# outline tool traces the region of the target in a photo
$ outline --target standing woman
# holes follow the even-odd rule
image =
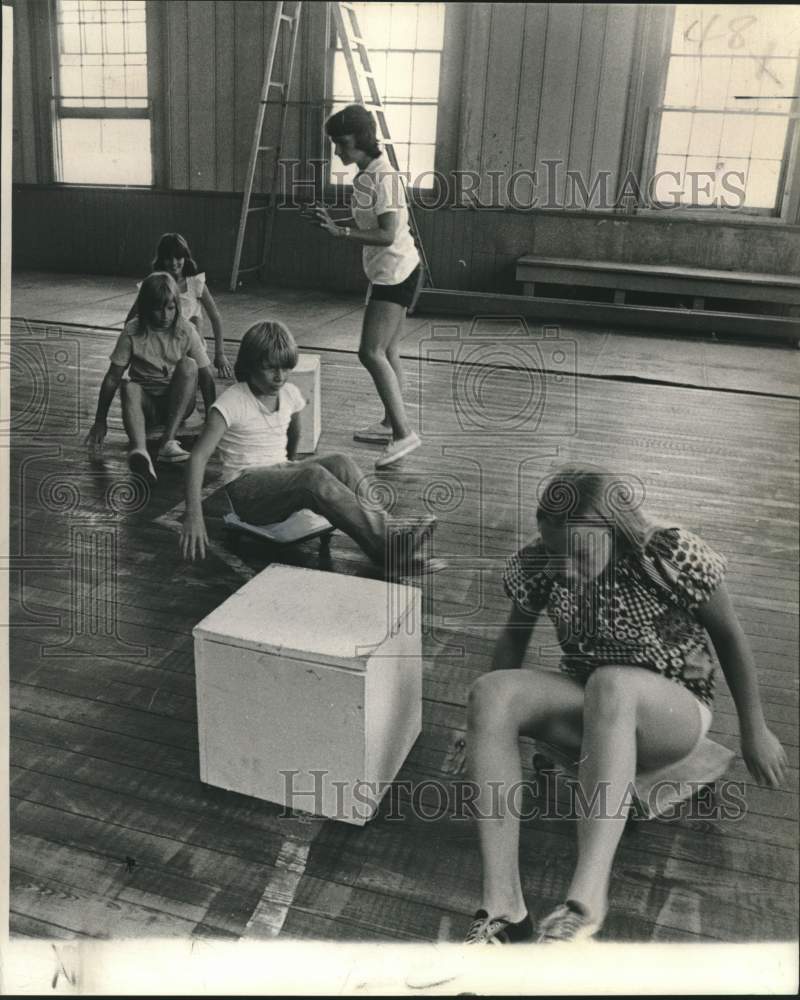
[[[352,213],[356,228],[335,223],[323,207],[314,209],[320,226],[333,237],[362,244],[364,270],[370,282],[359,347],[359,359],[371,376],[384,407],[383,419],[355,432],[354,440],[386,445],[375,464],[376,468],[388,467],[420,446],[421,441],[409,423],[403,399],[403,378],[399,349],[403,337],[406,312],[414,297],[420,275],[420,259],[409,227],[408,210],[400,176],[392,167],[378,145],[374,117],[364,106],[350,105],[330,117],[325,124],[326,133],[334,144],[335,152],[344,165],[355,164],[358,170],[353,183]]]

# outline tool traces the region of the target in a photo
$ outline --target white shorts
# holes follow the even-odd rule
[[[696,699],[699,711],[701,724],[701,729],[698,742],[704,738],[709,731],[712,721],[712,713],[709,707],[698,699]]]

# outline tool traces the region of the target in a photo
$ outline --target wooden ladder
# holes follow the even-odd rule
[[[272,30],[248,165],[229,287],[232,292],[237,290],[240,274],[264,270],[270,248],[278,201],[277,187],[288,106],[289,89],[291,82],[303,0],[295,0],[291,15],[286,12],[287,2],[278,2]],[[342,48],[354,97],[356,103],[371,106],[375,113],[379,136],[391,165],[400,177],[408,205],[409,225],[421,260],[422,283],[432,286],[430,269],[414,214],[406,180],[400,171],[394,142],[391,136],[384,105],[380,97],[371,66],[368,49],[360,31],[355,9],[351,3],[330,1],[329,5]],[[257,212],[267,212],[261,260],[258,264],[241,268],[241,260],[248,220]],[[274,158],[269,204],[253,205],[253,185],[260,154],[271,150]],[[281,90],[281,111],[278,137],[275,146],[263,144],[263,126],[267,104],[273,89]],[[286,24],[291,32],[286,79],[280,82],[273,78],[277,48],[282,30]],[[368,99],[364,98],[362,83],[366,84]],[[358,63],[354,55],[353,49],[358,53]]]
[[[229,286],[230,291],[236,291],[241,274],[262,270],[265,264],[273,230],[278,201],[277,185],[279,176],[281,152],[288,110],[289,89],[292,77],[301,13],[303,5],[302,0],[295,0],[291,15],[285,11],[289,5],[283,0],[278,1],[270,38],[267,59],[246,175],[239,225]],[[260,212],[267,213],[261,261],[255,265],[241,268],[241,258],[248,221],[252,215]],[[274,157],[269,205],[254,205],[252,196],[255,175],[260,154],[272,151]],[[270,92],[274,89],[281,90],[281,105],[279,131],[276,145],[263,145],[263,125]],[[291,31],[286,78],[283,82],[273,78],[277,48],[284,25]]]

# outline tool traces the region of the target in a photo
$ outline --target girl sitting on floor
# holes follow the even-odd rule
[[[518,738],[522,734],[581,753],[578,778],[586,803],[602,791],[600,816],[591,809],[577,820],[578,860],[564,902],[540,923],[537,938],[542,943],[594,936],[606,917],[612,861],[626,822],[625,798],[638,770],[654,770],[686,758],[710,727],[715,666],[707,643],[707,632],[721,663],[738,712],[743,760],[756,781],[776,788],[781,783],[787,757],[763,716],[752,654],[723,582],[726,561],[696,536],[678,527],[657,528],[624,500],[625,486],[602,469],[565,467],[550,479],[537,510],[539,537],[509,560],[504,577],[505,590],[513,602],[510,618],[495,648],[493,670],[476,681],[469,698],[467,751],[477,790],[478,828],[483,866],[482,902],[468,934],[468,943],[509,943],[535,937],[521,887],[518,858],[519,820],[505,807],[490,806],[493,783],[506,790],[521,780]],[[545,608],[555,625],[562,650],[561,672],[519,669],[538,616]]]
[[[100,388],[95,420],[85,439],[95,454],[100,454],[107,431],[107,414],[117,389],[121,385],[123,423],[129,439],[129,465],[133,471],[154,481],[156,477],[146,446],[148,426],[164,425],[157,452],[159,461],[170,463],[185,461],[190,457],[175,438],[178,427],[193,411],[199,382],[206,412],[215,399],[216,391],[203,341],[195,328],[182,317],[177,286],[170,274],[158,272],[148,276],[141,284],[131,318],[124,327],[110,356],[110,364]]]
[[[300,435],[300,415],[306,403],[297,387],[286,380],[298,361],[298,349],[288,329],[278,321],[265,321],[252,326],[243,337],[234,369],[237,383],[225,391],[211,408],[203,433],[195,445],[188,468],[185,516],[180,545],[185,559],[204,558],[208,541],[201,504],[201,491],[205,467],[219,445],[223,467],[222,480],[238,518],[256,526],[282,521],[298,510],[308,508],[328,519],[332,525],[352,537],[373,560],[384,566],[391,575],[427,572],[440,567],[442,562],[421,556],[421,545],[433,527],[433,517],[418,519],[416,525],[389,532],[386,514],[363,509],[356,494],[363,475],[354,462],[342,453],[295,462],[294,458]]]
[[[192,323],[199,332],[202,308],[206,310],[212,329],[215,343],[214,364],[220,377],[227,379],[233,377],[233,370],[225,354],[222,320],[213,298],[207,286],[205,273],[200,271],[185,238],[180,233],[166,233],[160,237],[151,270],[165,272],[171,275],[179,288],[181,312],[184,319]],[[128,319],[134,314],[135,305],[129,314]]]

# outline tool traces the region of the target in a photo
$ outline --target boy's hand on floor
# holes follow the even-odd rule
[[[183,558],[192,561],[205,558],[208,539],[203,515],[191,514],[187,513],[184,519],[179,544]]]
[[[102,456],[104,439],[107,432],[107,426],[102,423],[95,422],[89,430],[84,440],[84,444],[88,446],[91,458],[98,458]]]

